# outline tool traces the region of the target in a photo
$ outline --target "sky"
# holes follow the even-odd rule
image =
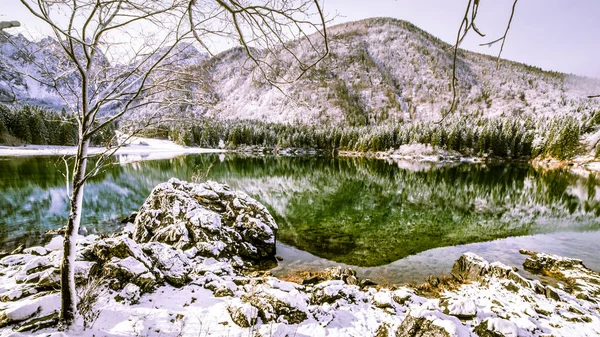
[[[592,77],[600,78],[600,0],[519,0],[516,6],[516,10],[502,55],[504,58],[540,67],[545,70],[550,70]],[[374,17],[392,17],[409,21],[417,26],[449,43],[453,44],[469,0],[324,0],[323,10],[331,15],[337,13],[333,23],[340,23]],[[481,38],[472,31],[460,47],[485,54],[497,55],[500,45],[480,48],[479,44],[493,40],[503,35],[510,15],[513,0],[480,0],[480,4],[477,25],[486,36]],[[28,13],[18,0],[0,0],[0,20],[18,20],[31,32],[45,31],[43,27]]]
[[[544,69],[600,78],[600,0],[519,0],[516,6],[516,10],[501,57],[539,67]],[[454,44],[459,27],[465,12],[468,0],[372,0],[366,1],[344,0],[325,0],[325,11],[335,11],[344,16],[337,18],[335,22],[352,21],[370,17],[392,17],[408,21],[449,43]],[[460,48],[493,55],[497,55],[500,46],[480,47],[479,44],[494,40],[503,35],[510,16],[513,0],[480,0],[479,12],[476,22],[478,27],[487,37],[481,38],[472,31]]]

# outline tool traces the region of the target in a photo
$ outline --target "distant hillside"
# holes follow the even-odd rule
[[[252,119],[284,122],[325,123],[359,125],[372,125],[390,121],[439,119],[442,112],[448,110],[452,94],[450,88],[452,53],[446,43],[405,21],[386,18],[374,18],[334,26],[329,29],[331,55],[299,81],[291,85],[281,87],[289,98],[274,88],[260,84],[260,76],[239,70],[246,57],[241,50],[229,50],[210,62],[206,69],[214,84],[215,95],[220,100],[207,112],[216,117],[230,119]],[[500,69],[496,71],[496,58],[460,49],[457,66],[460,89],[459,113],[490,116],[563,115],[589,113],[600,109],[600,100],[587,100],[586,95],[600,92],[600,80],[544,71],[538,68],[502,59]],[[292,60],[278,60],[278,69],[284,76]],[[294,48],[302,54],[304,40],[294,42]]]
[[[242,48],[234,48],[211,58],[190,45],[181,45],[166,67],[154,74],[154,79],[169,74],[181,74],[172,90],[151,98],[155,101],[188,101],[185,105],[167,105],[186,122],[178,123],[176,118],[150,133],[175,140],[186,145],[235,147],[249,145],[277,148],[294,147],[367,151],[385,151],[416,143],[422,143],[470,155],[489,155],[512,158],[550,157],[568,159],[582,155],[591,155],[600,159],[600,99],[588,99],[587,95],[600,94],[600,80],[546,71],[516,62],[500,60],[500,68],[496,69],[496,58],[459,49],[457,64],[459,102],[456,111],[441,124],[436,124],[449,109],[452,97],[450,85],[453,55],[448,44],[407,22],[388,18],[374,18],[329,27],[330,55],[296,82],[275,87],[267,83]],[[60,107],[59,97],[23,74],[41,63],[52,72],[67,73],[51,38],[33,44],[22,37],[0,33],[0,101],[12,100],[18,104],[27,103]],[[297,68],[288,53],[268,55],[270,76],[289,77]],[[301,57],[309,50],[308,39],[299,39],[285,45]],[[63,76],[63,88],[76,86],[75,79]],[[133,121],[142,120],[147,111],[139,110],[131,115]],[[113,71],[125,71],[130,65],[115,65]],[[14,128],[7,127],[9,133],[19,138]]]
[[[267,85],[240,48],[228,50],[211,59],[190,45],[185,45],[177,56],[180,60],[177,64],[187,68],[188,75],[196,81],[201,80],[204,85],[189,85],[202,97],[211,97],[200,107],[196,107],[196,112],[224,119],[249,119],[289,123],[347,124],[356,126],[380,124],[388,121],[437,120],[449,107],[452,94],[450,88],[452,53],[448,44],[407,22],[388,18],[374,18],[329,27],[331,54],[297,82],[277,88]],[[600,100],[587,100],[586,95],[600,93],[600,80],[573,76],[560,73],[543,71],[538,68],[502,59],[500,69],[496,71],[496,59],[486,55],[460,50],[457,65],[460,90],[460,100],[457,111],[464,115],[490,116],[563,115],[590,113],[600,109]],[[49,72],[58,71],[59,59],[49,57],[56,42],[48,38],[33,44],[22,36],[12,36],[12,43],[7,42],[8,34],[0,33],[0,99],[16,98],[20,103],[49,104],[60,104],[59,98],[52,92],[19,72],[38,74],[37,65],[43,62]],[[271,62],[278,76],[285,76],[292,67],[292,60],[281,55],[273,56]],[[298,40],[289,44],[299,55],[307,51],[306,40]],[[47,64],[48,60],[54,60],[55,64]]]
[[[71,103],[76,102],[80,94],[78,89],[81,79],[72,63],[67,61],[64,52],[57,41],[49,37],[43,39],[39,41],[30,41],[22,35],[12,35],[0,30],[0,103],[21,105],[28,104],[50,107],[59,109],[65,106],[65,99]],[[163,62],[168,64],[169,70],[185,68],[189,68],[202,63],[209,58],[207,54],[201,52],[191,45],[182,43],[175,48]],[[103,71],[117,73],[125,73],[133,68],[134,64],[111,64],[107,57],[101,53],[97,53],[95,57],[100,61],[96,64],[102,65]],[[52,88],[40,82],[57,86],[60,91],[60,95]],[[158,60],[158,55],[155,55],[149,63]],[[161,76],[161,70],[155,72],[157,76]],[[83,59],[83,50],[79,56]],[[169,48],[164,48],[160,51],[165,51]],[[98,85],[102,86],[100,79]]]

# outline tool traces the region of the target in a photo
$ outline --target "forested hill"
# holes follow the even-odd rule
[[[185,114],[186,122],[166,125],[161,134],[186,145],[216,146],[223,141],[226,146],[255,145],[271,147],[309,147],[371,151],[387,150],[406,144],[423,143],[471,154],[491,154],[503,157],[532,157],[547,155],[563,159],[584,153],[597,154],[600,147],[600,99],[588,99],[588,95],[600,94],[600,80],[552,72],[506,60],[500,60],[498,69],[495,57],[459,50],[456,64],[459,97],[457,109],[440,124],[436,124],[449,109],[452,98],[450,82],[452,76],[453,52],[448,44],[407,22],[388,18],[374,18],[332,26],[329,30],[330,55],[294,83],[275,87],[267,83],[241,48],[234,48],[209,59],[190,45],[185,45],[177,63],[183,75],[179,86],[172,95],[179,95],[187,89],[189,97],[200,98],[201,104],[190,102],[184,106],[174,106],[176,113]],[[53,45],[49,38],[33,44],[20,36],[12,36],[0,35],[0,99],[16,97],[16,105],[25,103],[56,105],[59,97],[19,73],[34,66],[36,54],[48,58],[45,54],[30,52],[44,44]],[[281,53],[266,60],[270,63],[269,75],[284,78],[293,69],[292,58]],[[305,38],[288,43],[288,47],[301,57],[309,49]],[[14,45],[29,45],[27,58]],[[199,122],[190,123],[190,115]],[[11,135],[16,133],[5,123]]]
[[[330,55],[293,84],[276,87],[267,85],[240,48],[228,50],[210,59],[191,46],[185,46],[186,52],[179,55],[187,69],[188,78],[204,82],[201,86],[190,84],[196,94],[211,100],[204,99],[202,107],[190,107],[204,114],[224,119],[250,119],[289,123],[341,124],[358,126],[380,124],[391,121],[436,120],[449,108],[452,95],[450,88],[453,54],[446,43],[405,21],[387,18],[374,18],[329,27]],[[600,108],[600,100],[590,100],[585,96],[600,93],[600,80],[544,71],[538,68],[502,59],[497,70],[495,57],[459,50],[457,64],[457,73],[460,97],[457,114],[492,117],[505,116],[511,117],[569,115],[588,116]],[[56,58],[49,58],[48,54],[56,51],[50,38],[33,43],[20,35],[12,36],[0,32],[0,99],[15,97],[20,102],[51,105],[60,103],[60,98],[22,73],[36,74],[35,65],[50,59],[60,63]],[[282,53],[269,60],[274,67],[270,74],[283,78],[292,67],[292,59]],[[289,44],[300,56],[307,50],[306,39],[301,39]],[[44,64],[45,71],[52,71],[54,64]]]
[[[219,118],[259,119],[272,121],[360,125],[380,124],[388,121],[413,120],[438,120],[442,112],[449,110],[452,94],[450,88],[453,54],[446,43],[407,22],[388,18],[374,18],[330,27],[330,56],[308,72],[299,82],[281,88],[292,98],[287,98],[276,88],[257,84],[256,77],[238,70],[245,58],[243,50],[231,50],[212,60],[207,72],[214,84],[212,88],[219,99],[210,112]],[[495,57],[459,50],[457,65],[460,100],[457,112],[463,115],[523,117],[529,115],[559,116],[589,114],[599,109],[600,100],[589,100],[586,95],[600,92],[600,80],[573,76],[561,73],[544,71],[538,68],[502,59],[497,70]],[[277,60],[277,70],[284,77],[291,60]],[[305,40],[294,43],[294,47],[301,53]]]

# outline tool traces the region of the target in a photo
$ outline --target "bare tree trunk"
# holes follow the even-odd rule
[[[66,328],[74,322],[76,307],[76,294],[74,274],[74,266],[76,250],[76,244],[81,218],[83,207],[84,183],[84,178],[86,174],[87,160],[87,155],[89,144],[89,139],[84,139],[80,135],[73,178],[72,194],[70,198],[70,212],[64,238],[64,254],[61,266],[61,313],[60,320]]]

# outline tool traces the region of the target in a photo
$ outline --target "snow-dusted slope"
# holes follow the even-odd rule
[[[0,102],[9,103],[43,105],[58,108],[65,106],[65,100],[72,104],[78,101],[80,96],[81,76],[72,62],[68,60],[59,43],[50,37],[45,38],[39,41],[30,41],[22,35],[12,35],[0,31]],[[202,53],[192,45],[187,43],[178,44],[161,63],[161,67],[154,72],[154,76],[170,77],[169,72],[178,71],[182,68],[187,69],[206,61],[208,57],[207,53]],[[129,64],[122,59],[112,63],[103,53],[97,53],[95,67],[100,68],[96,72],[99,77],[92,85],[102,88],[107,87],[103,80],[112,78],[116,80],[120,74],[126,73],[135,67],[140,58],[133,58],[133,63]],[[169,48],[163,47],[144,64],[152,64],[158,61],[163,54],[168,52]],[[83,50],[76,58],[83,59]],[[190,88],[198,88],[197,84],[190,84]],[[173,93],[179,92],[174,88]],[[119,65],[118,61],[125,62]],[[112,107],[104,107],[110,110]]]
[[[12,36],[0,31],[0,102],[11,102],[15,101],[25,103],[30,103],[44,105],[53,105],[57,104],[60,98],[53,90],[40,84],[32,79],[33,77],[41,79],[43,70],[51,70],[58,73],[58,58],[51,58],[52,44],[54,41],[50,39],[44,39],[36,43],[31,42],[21,35]]]
[[[370,125],[412,120],[439,120],[441,114],[449,109],[452,95],[450,88],[453,53],[447,44],[407,22],[388,18],[375,18],[329,27],[330,55],[296,82],[276,87],[269,85],[241,48],[230,49],[211,59],[188,44],[182,45],[168,61],[173,61],[182,77],[172,94],[164,93],[165,97],[181,95],[182,87],[194,92],[186,96],[188,103],[176,110],[194,115],[200,113],[224,119],[250,119],[289,123]],[[538,68],[514,62],[502,60],[497,70],[495,57],[460,50],[457,63],[457,71],[460,99],[457,111],[463,115],[516,117],[566,115],[590,116],[600,109],[600,99],[587,99],[587,95],[600,93],[600,80],[544,71]],[[5,35],[0,35],[0,98],[16,97],[18,102],[57,102],[59,97],[18,72],[34,68],[35,63],[49,59],[47,52],[34,54],[31,60],[18,50],[15,45],[31,52],[45,43],[50,45],[53,40],[47,39],[32,44],[21,36],[14,36],[12,44],[8,42]],[[282,53],[267,58],[269,76],[283,78],[298,70],[288,53]],[[291,42],[288,46],[305,60],[309,49],[307,39]],[[55,59],[56,65],[50,65],[51,71],[59,70],[60,60]]]
[[[209,69],[219,101],[210,112],[214,115],[223,118],[255,119],[282,122],[307,122],[363,124],[378,124],[385,121],[439,119],[441,111],[448,110],[452,95],[450,88],[452,53],[447,44],[405,21],[383,18],[375,18],[330,27],[330,56],[295,84],[279,86],[288,96],[262,82],[260,76],[241,69],[246,59],[242,50],[231,50],[222,54],[220,60],[212,60]],[[460,86],[460,103],[458,109],[460,113],[492,116],[561,115],[595,111],[600,108],[600,100],[588,100],[586,95],[600,92],[600,80],[544,71],[538,68],[514,62],[502,60],[497,71],[496,58],[460,50],[456,69]],[[291,68],[289,60],[273,61],[282,76]],[[293,45],[301,54],[306,41],[298,41]]]

